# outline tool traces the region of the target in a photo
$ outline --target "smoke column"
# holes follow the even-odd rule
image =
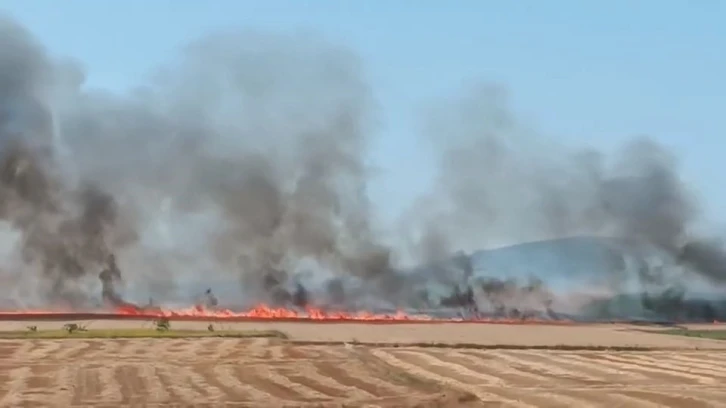
[[[3,217],[20,236],[17,253],[24,253],[15,266],[23,271],[18,283],[32,286],[33,296],[55,302],[59,296],[75,304],[85,302],[83,291],[69,292],[70,288],[95,280],[110,254],[117,255],[126,281],[148,282],[148,290],[161,297],[174,292],[176,282],[213,274],[239,278],[247,296],[266,293],[259,301],[284,302],[291,274],[304,258],[313,260],[315,270],[373,280],[388,269],[388,250],[378,245],[371,225],[369,204],[365,194],[367,173],[364,157],[370,131],[371,93],[361,73],[361,63],[351,52],[314,37],[231,33],[208,36],[188,46],[171,66],[161,68],[160,80],[119,95],[84,88],[82,68],[57,61],[24,29],[8,19],[2,21],[1,95],[4,102],[0,130],[4,142]]]
[[[433,103],[421,132],[440,158],[437,182],[422,204],[401,216],[400,246],[381,234],[366,192],[368,180],[367,151],[375,122],[373,91],[366,82],[362,61],[349,50],[315,36],[230,32],[208,35],[188,45],[151,80],[121,94],[87,88],[82,65],[53,56],[24,28],[8,18],[0,20],[0,215],[4,223],[3,237],[14,246],[2,263],[3,296],[18,304],[92,306],[101,300],[141,292],[169,301],[184,297],[183,284],[214,279],[239,282],[239,302],[305,306],[310,303],[340,307],[436,307],[446,303],[474,305],[484,298],[495,310],[533,303],[548,309],[553,300],[546,281],[515,282],[508,278],[480,280],[466,252],[450,258],[456,250],[472,251],[500,240],[523,241],[581,234],[615,237],[639,246],[651,246],[714,283],[726,281],[721,247],[701,237],[692,238],[690,228],[698,214],[696,203],[679,178],[675,159],[654,141],[642,137],[624,147],[619,157],[608,159],[598,152],[570,150],[555,146],[518,122],[509,108],[505,91],[491,86],[473,86],[439,104]],[[406,254],[423,266],[408,272],[395,262]],[[448,287],[449,299],[433,299],[432,285]],[[658,280],[650,269],[642,273],[642,280]]]
[[[683,302],[682,291],[688,273],[694,273],[713,284],[722,285],[726,282],[724,249],[717,241],[696,235],[695,224],[699,220],[699,210],[694,193],[681,181],[677,160],[667,149],[648,137],[636,137],[622,147],[616,156],[608,157],[598,151],[570,149],[556,145],[519,122],[508,106],[506,90],[490,85],[473,85],[458,96],[446,98],[447,106],[434,105],[427,117],[425,133],[439,154],[439,175],[434,189],[414,216],[414,251],[424,249],[424,254],[449,254],[452,248],[471,250],[503,240],[518,242],[553,239],[572,236],[596,236],[607,237],[641,258],[633,271],[643,291],[643,303],[661,303],[668,309]],[[525,293],[536,293],[542,309],[553,299],[543,282],[517,282],[504,276],[499,279],[486,279],[471,283],[496,308],[507,302],[523,303],[515,299]],[[615,252],[609,280],[623,280],[615,274],[626,267],[622,255]],[[644,260],[655,255],[662,259],[658,265],[650,265]],[[464,273],[463,279],[468,280],[472,273]],[[655,288],[656,293],[645,293]]]

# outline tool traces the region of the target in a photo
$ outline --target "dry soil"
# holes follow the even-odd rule
[[[215,338],[194,339],[42,340],[0,340],[0,407],[39,406],[76,407],[168,406],[233,407],[415,407],[509,406],[514,407],[726,407],[726,344],[720,342],[641,332],[641,328],[622,326],[566,327],[460,324],[380,326],[282,323],[278,324],[236,324],[232,327],[285,330],[294,340],[359,342],[339,345],[297,344],[283,340]],[[361,343],[428,343],[445,341],[487,345],[616,346],[667,347],[671,350],[646,351],[531,350],[372,346]],[[91,328],[141,325],[137,322],[92,322]],[[59,322],[35,323],[40,329],[61,326]],[[4,323],[5,329],[24,328],[28,323]],[[188,327],[195,324],[180,324],[173,327]]]

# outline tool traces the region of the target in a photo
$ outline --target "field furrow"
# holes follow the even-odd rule
[[[383,363],[375,362],[372,353],[343,347],[301,346],[266,340],[211,339],[121,340],[16,340],[0,342],[0,374],[5,379],[0,386],[0,406],[123,406],[145,404],[210,404],[237,403],[257,406],[264,401],[265,406],[333,405],[342,403],[389,407],[404,406],[409,401],[424,401],[428,398],[438,398],[442,387],[393,372],[380,376]]]
[[[0,340],[0,407],[38,406],[79,407],[141,406],[156,407],[179,405],[189,406],[290,407],[471,407],[498,406],[520,408],[545,407],[630,407],[637,408],[680,407],[689,408],[726,406],[726,355],[717,350],[629,351],[609,351],[457,348],[436,347],[297,344],[277,339],[182,338],[176,339],[82,339],[50,340],[36,339]]]
[[[393,348],[373,351],[379,358],[400,369],[475,395],[485,401],[495,401],[507,406],[592,407],[626,406],[631,407],[713,407],[726,405],[726,394],[718,384],[723,384],[726,366],[711,363],[709,356],[712,352],[612,352],[529,350],[506,351],[502,350],[455,350],[420,348]]]

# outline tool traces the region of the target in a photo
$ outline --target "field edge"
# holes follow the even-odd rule
[[[5,340],[42,339],[46,340],[85,339],[132,339],[155,338],[163,339],[206,338],[237,338],[242,339],[263,338],[285,340],[290,339],[287,334],[278,330],[229,330],[213,331],[191,330],[158,330],[149,328],[135,329],[87,329],[70,332],[62,329],[54,330],[24,330],[0,331],[0,339]]]

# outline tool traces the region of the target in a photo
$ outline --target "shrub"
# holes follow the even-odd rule
[[[168,318],[160,318],[154,322],[157,331],[166,331],[170,330],[170,322]]]

